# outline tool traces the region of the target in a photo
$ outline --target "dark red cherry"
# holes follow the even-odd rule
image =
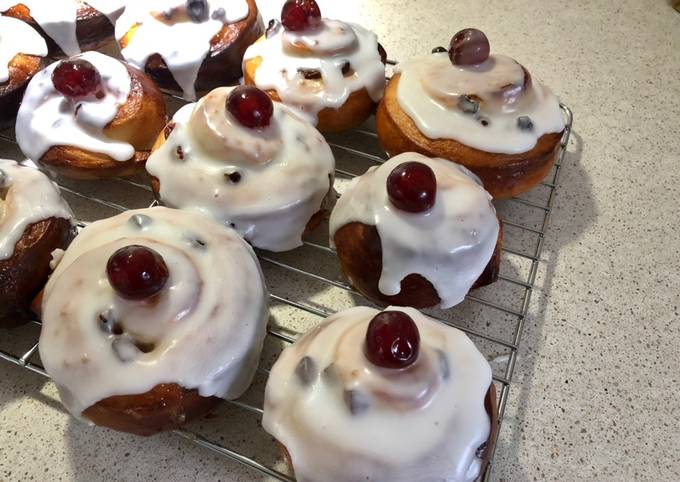
[[[416,361],[419,351],[420,338],[418,329],[414,321],[406,313],[399,311],[384,311],[375,316],[369,324],[366,335],[365,348],[365,355],[371,363],[384,368],[405,368]]]
[[[430,167],[425,164],[418,162],[406,162],[396,167],[389,175],[387,181],[387,190],[390,202],[397,208],[404,211],[415,213],[425,212],[432,208],[435,202],[437,186],[435,174]]]
[[[281,14],[281,21],[285,29],[289,31],[300,31],[320,25],[321,21],[321,15],[319,7],[315,0],[287,0],[283,7]]]
[[[78,59],[72,60],[62,61],[54,70],[52,74],[52,81],[55,89],[65,96],[74,99],[81,98],[96,94],[101,91],[102,83],[101,76],[95,67],[88,61]]]
[[[267,127],[270,123],[273,112],[273,102],[265,92],[253,86],[239,86],[232,90],[227,100],[227,109],[239,123],[249,128],[260,128]]]
[[[131,245],[119,249],[109,258],[106,269],[109,282],[116,292],[121,296],[128,299],[137,300],[145,299],[157,294],[164,288],[169,276],[168,268],[161,255],[152,249],[137,245]]]
[[[449,56],[453,65],[473,65],[482,63],[488,59],[490,51],[489,41],[484,33],[478,29],[470,28],[462,30],[455,34],[451,40],[449,50]]]

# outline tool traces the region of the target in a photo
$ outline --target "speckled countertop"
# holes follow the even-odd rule
[[[680,17],[665,0],[575,1],[519,1],[384,0],[329,2],[320,2],[326,15],[355,19],[377,32],[391,58],[405,59],[446,43],[453,32],[473,25],[486,31],[494,51],[512,55],[552,88],[575,113],[575,124],[563,171],[527,324],[496,459],[492,480],[680,480],[678,373],[680,365],[680,230],[678,221],[680,173]],[[115,480],[257,480],[255,473],[168,434],[144,439],[86,426],[65,415],[56,399],[54,387],[41,377],[0,362],[0,480],[78,481]],[[213,438],[226,444],[238,444],[244,454],[253,455],[272,444],[257,428],[257,419],[236,415],[226,407],[195,428],[207,430],[218,424]],[[26,328],[2,336],[2,343],[25,343],[32,336]],[[281,3],[262,0],[266,19]],[[0,152],[1,156],[18,156],[12,152]],[[269,283],[281,282],[274,273]]]

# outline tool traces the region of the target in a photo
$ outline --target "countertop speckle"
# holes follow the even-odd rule
[[[680,173],[680,16],[666,0],[558,1],[389,0],[327,2],[319,1],[327,15],[353,19],[376,31],[392,59],[406,59],[445,44],[458,29],[473,26],[486,31],[494,52],[509,54],[523,63],[534,76],[549,85],[574,112],[575,124],[556,198],[552,220],[526,326],[492,476],[495,481],[567,480],[680,480],[678,374],[680,363],[680,226],[678,222]],[[257,481],[257,474],[235,463],[231,463],[170,434],[144,439],[85,425],[63,413],[53,385],[41,377],[4,362],[0,366],[0,481],[192,480]],[[215,440],[237,445],[242,453],[252,456],[273,443],[257,429],[258,420],[226,406],[192,428],[210,432]],[[22,346],[35,335],[35,326],[0,334],[2,346]],[[261,1],[265,20],[280,7],[280,1]],[[265,462],[273,462],[275,451],[264,454]],[[214,419],[229,419],[216,430]]]

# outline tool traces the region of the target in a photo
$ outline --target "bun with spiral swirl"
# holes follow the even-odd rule
[[[176,428],[191,419],[202,415],[221,398],[230,399],[240,397],[250,384],[258,362],[266,329],[267,311],[267,294],[260,268],[252,250],[234,230],[225,228],[203,216],[166,208],[158,207],[127,212],[92,224],[85,228],[62,257],[45,289],[42,305],[43,325],[40,341],[40,354],[46,369],[57,385],[64,405],[74,415],[117,430],[146,435]]]

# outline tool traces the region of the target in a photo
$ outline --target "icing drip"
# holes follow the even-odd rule
[[[352,93],[365,88],[373,101],[377,102],[382,98],[385,81],[385,70],[380,58],[376,35],[360,26],[335,20],[324,19],[321,27],[313,31],[295,32],[286,31],[279,23],[267,32],[267,37],[249,47],[245,54],[244,61],[261,57],[261,63],[257,69],[254,81],[259,88],[266,90],[275,90],[283,102],[299,111],[316,125],[318,112],[326,108],[339,109]],[[322,78],[305,78],[305,71]]]
[[[401,289],[401,281],[410,274],[419,274],[431,282],[439,295],[441,308],[448,308],[460,303],[484,270],[494,251],[499,231],[499,225],[490,195],[484,190],[478,178],[464,167],[443,159],[433,159],[414,153],[405,153],[390,159],[379,167],[372,168],[365,174],[352,180],[330,216],[331,244],[337,230],[350,223],[357,222],[376,227],[381,240],[383,268],[379,282],[379,291],[388,296],[398,294]],[[396,166],[409,161],[425,163],[434,171],[437,181],[437,196],[433,208],[425,213],[412,214],[395,208],[389,200],[386,187],[387,177]]]
[[[25,5],[30,11],[30,15],[48,36],[52,38],[66,55],[72,56],[81,52],[76,32],[77,14],[81,2],[73,0],[0,0],[0,12],[4,12],[19,4]],[[122,12],[125,0],[93,0],[86,3],[105,14],[112,22]]]
[[[302,245],[301,237],[310,218],[322,208],[332,186],[335,162],[332,151],[322,136],[312,126],[300,119],[282,104],[274,102],[274,112],[270,126],[263,130],[243,128],[225,109],[226,99],[233,88],[218,88],[196,103],[185,106],[174,116],[175,127],[165,143],[149,157],[146,167],[148,172],[160,180],[160,197],[163,203],[173,207],[200,212],[234,228],[256,247],[273,251],[286,251]]]
[[[200,215],[160,207],[127,212],[89,225],[78,236],[60,260],[46,287],[43,302],[43,327],[40,340],[40,355],[46,369],[59,388],[63,403],[76,416],[95,403],[110,396],[144,393],[160,383],[177,383],[188,389],[197,389],[202,396],[216,396],[228,399],[237,398],[248,388],[255,371],[266,330],[267,312],[267,295],[262,274],[252,249],[232,230],[224,228]],[[163,257],[170,274],[164,289],[151,301],[129,301],[118,296],[109,284],[106,273],[107,260],[117,249],[132,244],[142,245],[153,249]]]
[[[32,28],[27,24],[19,20],[9,17],[0,16],[0,84],[9,81],[9,64],[17,54],[21,54],[45,57],[48,52],[46,43],[42,37]]]
[[[271,371],[265,394],[263,427],[287,448],[291,456],[296,476],[300,480],[331,480],[341,482],[363,480],[472,482],[480,474],[481,462],[475,452],[488,438],[491,424],[483,402],[492,380],[490,366],[465,334],[456,329],[437,322],[410,308],[387,308],[407,313],[417,324],[421,339],[421,350],[418,361],[404,370],[380,368],[368,362],[363,352],[365,334],[370,321],[379,311],[366,307],[355,307],[337,314],[306,334],[293,345],[285,349]]]
[[[22,166],[11,160],[0,159],[0,261],[11,258],[16,244],[30,225],[53,217],[67,219],[72,219],[73,215],[66,202],[62,199],[56,186],[42,173],[36,169]]]
[[[135,29],[127,45],[121,52],[126,60],[143,71],[148,60],[153,54],[160,54],[170,70],[175,80],[182,90],[186,99],[195,100],[196,94],[194,85],[204,58],[209,54],[211,46],[210,41],[227,24],[235,23],[247,17],[249,13],[249,7],[246,0],[208,0],[209,12],[205,21],[193,22],[183,12],[186,1],[176,0],[147,0],[129,4],[116,24],[116,38],[120,41],[131,29]],[[164,14],[173,15],[173,20],[167,20]]]
[[[122,62],[97,52],[86,52],[76,57],[92,63],[101,75],[105,96],[101,99],[91,98],[75,101],[66,98],[54,88],[51,78],[53,72],[59,62],[53,64],[37,74],[28,85],[17,119],[16,130],[17,142],[26,156],[37,161],[53,146],[74,146],[87,151],[105,154],[117,161],[126,161],[134,156],[135,150],[132,145],[107,138],[103,130],[116,116],[120,106],[126,102],[131,88],[131,78],[126,66]]]
[[[500,55],[491,56],[482,64],[470,66],[452,65],[447,53],[443,52],[400,64],[395,68],[400,75],[397,91],[397,98],[401,107],[415,123],[421,132],[431,139],[452,139],[474,148],[488,152],[512,154],[530,151],[543,134],[563,131],[564,123],[559,107],[559,101],[548,88],[533,80],[525,69],[511,58]],[[519,119],[524,116],[530,118],[532,124],[531,129],[521,125]]]

